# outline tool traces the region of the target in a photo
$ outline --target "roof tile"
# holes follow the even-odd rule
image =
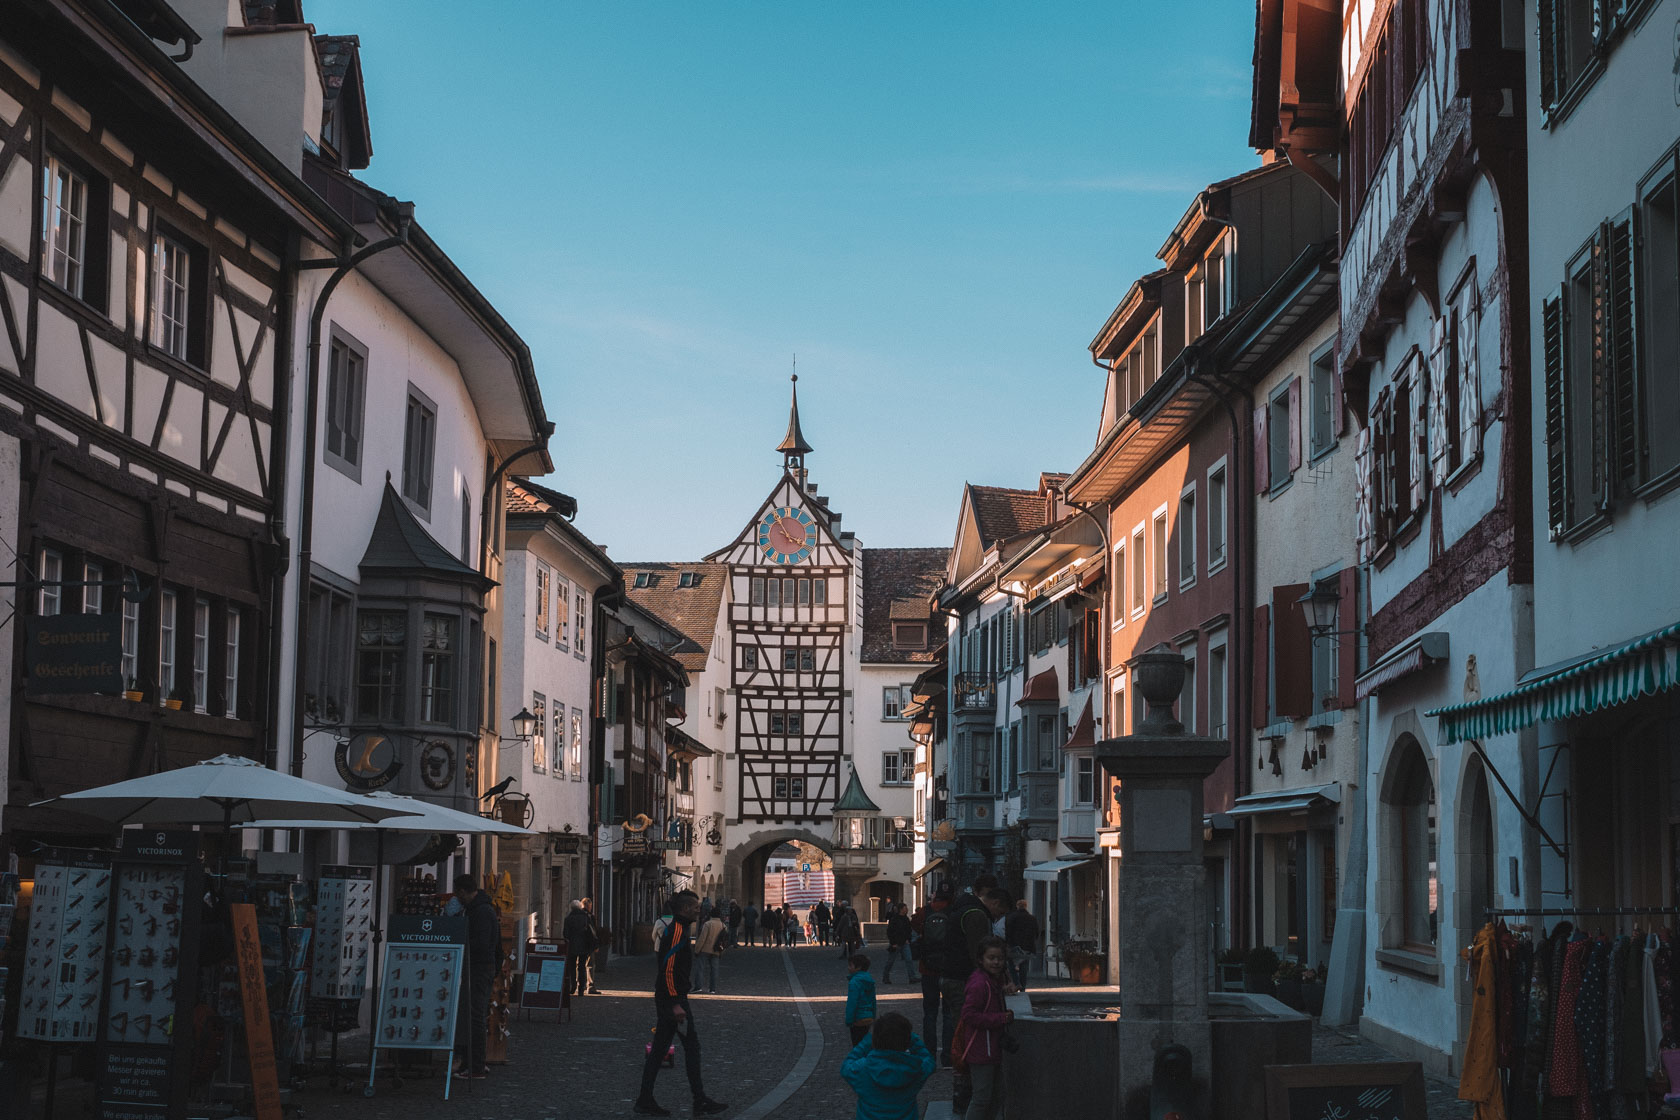
[[[703,672],[710,654],[728,570],[724,564],[707,562],[642,562],[619,564],[624,574],[627,598],[638,607],[654,615],[685,638],[678,648],[669,652],[692,674]]]
[[[898,620],[932,620],[932,600],[944,583],[949,553],[947,548],[867,548],[862,550],[863,578],[863,636],[861,658],[865,663],[921,663],[935,660],[937,649],[909,651],[894,649],[892,641],[892,621]]]

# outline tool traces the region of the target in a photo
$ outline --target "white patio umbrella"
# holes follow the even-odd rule
[[[282,773],[251,759],[224,755],[196,764],[59,796],[35,804],[41,806],[52,805],[109,821],[115,825],[222,824],[225,828],[264,818],[289,818],[319,826],[326,822],[370,822],[413,812],[405,806],[371,799]]]
[[[387,806],[403,815],[389,815],[377,820],[340,823],[327,823],[311,820],[267,820],[242,822],[242,827],[280,829],[343,829],[351,831],[374,831],[376,835],[376,857],[373,954],[374,965],[371,989],[377,1001],[380,985],[383,908],[383,888],[384,840],[387,832],[488,834],[530,836],[538,835],[532,830],[402,795],[381,791],[347,795],[376,805]],[[377,1039],[376,1031],[370,1030],[368,1056],[369,1069],[373,1068]]]

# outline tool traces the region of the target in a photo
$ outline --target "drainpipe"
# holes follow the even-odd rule
[[[599,831],[601,827],[601,792],[604,776],[606,724],[604,711],[600,710],[605,678],[607,645],[604,619],[607,608],[624,603],[626,590],[621,573],[592,593],[592,627],[590,661],[592,683],[588,815],[586,835],[589,848],[587,855],[592,898],[610,897],[599,857]]]
[[[367,259],[379,253],[407,243],[414,211],[413,202],[396,202],[397,234],[363,247],[349,256],[333,259],[300,261],[297,269],[334,269],[317,294],[311,315],[307,363],[297,583],[296,634],[296,659],[301,664],[308,648],[309,579],[311,575],[319,395],[321,336],[327,303],[341,280]],[[303,752],[304,694],[294,681],[291,774],[301,777]]]
[[[291,410],[287,407],[275,407],[269,473],[273,493],[269,523],[270,539],[277,553],[262,646],[268,651],[267,684],[263,718],[265,725],[265,766],[278,770],[280,694],[283,657],[283,627],[279,624],[285,601],[285,577],[290,567],[286,526],[287,476],[285,465],[289,446]],[[282,379],[276,401],[291,401],[293,389],[293,325],[291,313],[296,298],[297,272],[295,263],[283,271],[278,320],[275,333],[275,363]],[[301,250],[301,234],[294,230],[289,239],[286,260],[297,263]],[[264,848],[271,835],[264,833]]]

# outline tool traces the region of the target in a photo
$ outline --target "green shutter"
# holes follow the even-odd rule
[[[1640,482],[1642,458],[1637,372],[1636,276],[1634,256],[1634,215],[1631,207],[1607,225],[1606,297],[1607,312],[1606,355],[1611,385],[1613,481],[1622,487],[1631,488]]]
[[[1553,533],[1560,533],[1567,527],[1569,514],[1566,442],[1567,423],[1563,347],[1563,303],[1561,291],[1542,302],[1543,364],[1545,383],[1545,448],[1549,525]]]

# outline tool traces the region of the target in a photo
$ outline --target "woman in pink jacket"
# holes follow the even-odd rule
[[[1000,1115],[1003,1095],[1002,1044],[1005,1027],[1013,1020],[1013,1013],[1005,1005],[1006,944],[1002,938],[989,935],[978,942],[979,966],[971,975],[966,986],[957,1041],[958,1061],[967,1067],[972,1093],[966,1114],[967,1120],[995,1120]]]

